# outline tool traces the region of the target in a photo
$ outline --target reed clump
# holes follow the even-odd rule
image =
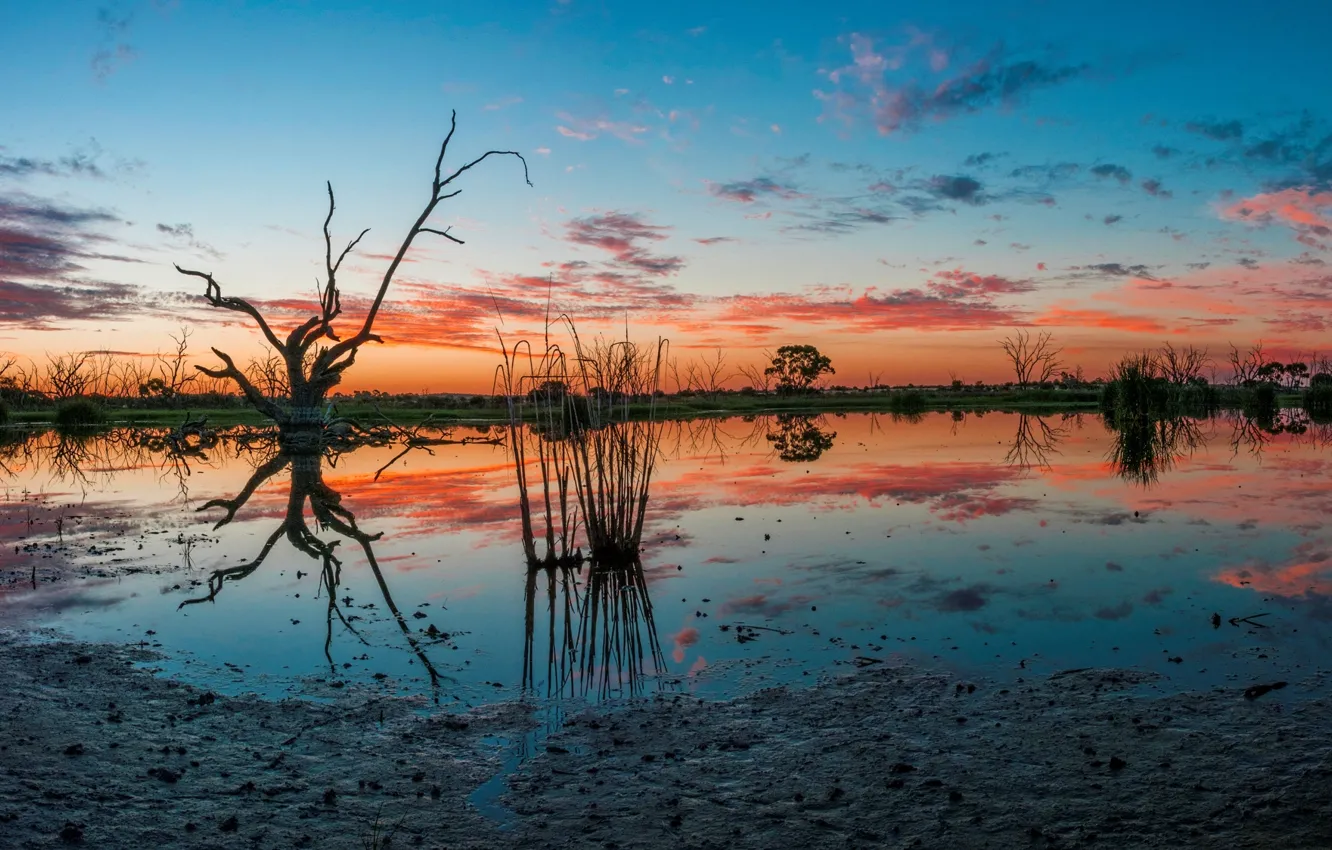
[[[664,668],[640,553],[652,475],[659,455],[662,429],[655,407],[669,343],[661,339],[646,345],[629,340],[582,339],[572,321],[563,316],[554,326],[568,336],[567,346],[551,338],[549,327],[541,350],[524,340],[503,348],[505,357],[496,372],[496,387],[508,406],[508,440],[517,479],[526,566],[524,684],[533,689],[541,666],[535,648],[537,599],[544,596],[548,617],[544,678],[549,696],[594,693],[601,698],[627,689],[636,693],[647,675]]]
[[[1108,379],[1101,391],[1100,407],[1107,420],[1132,417],[1165,418],[1181,416],[1207,417],[1213,414],[1220,406],[1220,395],[1201,374],[1180,372],[1170,368],[1168,360],[1155,350],[1127,355],[1110,367]]]

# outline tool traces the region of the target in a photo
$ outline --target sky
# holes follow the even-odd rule
[[[999,381],[1011,377],[997,341],[1019,329],[1051,333],[1068,363],[1096,376],[1123,353],[1166,343],[1208,346],[1224,378],[1224,351],[1258,342],[1282,357],[1326,349],[1332,291],[1332,99],[1323,68],[1332,6],[1323,2],[1158,2],[743,3],[493,2],[482,4],[138,0],[107,4],[53,1],[0,8],[0,351],[25,359],[89,349],[145,354],[170,348],[170,334],[186,325],[197,361],[213,365],[212,345],[246,362],[263,344],[241,316],[207,307],[199,280],[178,275],[172,263],[213,273],[227,295],[251,299],[286,329],[311,314],[324,262],[325,180],[335,188],[334,250],[370,227],[341,274],[348,327],[360,316],[396,248],[428,199],[434,159],[457,111],[446,169],[495,149],[522,153],[532,186],[516,157],[492,157],[464,176],[430,221],[466,244],[422,234],[399,272],[376,327],[386,343],[364,350],[340,389],[485,392],[491,389],[500,338],[541,340],[547,315],[572,315],[581,333],[668,339],[681,362],[723,349],[732,368],[755,363],[782,344],[814,344],[832,358],[838,384]]]

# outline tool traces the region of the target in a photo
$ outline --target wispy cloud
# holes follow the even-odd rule
[[[574,244],[594,247],[611,254],[615,266],[655,275],[667,275],[677,273],[686,264],[682,257],[653,254],[649,249],[652,244],[667,239],[671,227],[649,224],[638,214],[615,211],[571,220],[566,226],[566,240]]]
[[[1125,166],[1109,163],[1102,163],[1094,166],[1090,168],[1090,172],[1098,178],[1113,178],[1117,180],[1121,183],[1128,183],[1132,178],[1131,172]]]
[[[19,179],[37,176],[106,178],[106,172],[96,163],[95,155],[84,152],[76,152],[68,156],[51,159],[6,155],[0,146],[0,178],[10,178]]]
[[[1192,121],[1185,123],[1184,128],[1189,132],[1197,134],[1216,141],[1225,141],[1240,138],[1243,134],[1243,126],[1239,120],[1232,120],[1228,121]]]
[[[174,240],[206,255],[215,260],[221,260],[224,255],[211,245],[200,240],[195,235],[193,227],[190,223],[184,223],[173,225],[159,223],[155,226],[157,231]]]
[[[120,217],[106,210],[78,208],[22,194],[0,196],[0,322],[26,328],[48,328],[65,321],[129,319],[155,311],[160,305],[172,301],[172,297],[149,293],[136,285],[88,279],[89,262],[139,263],[139,259],[122,254],[113,240],[102,232],[104,227],[122,223]]]
[[[925,187],[929,192],[937,197],[973,205],[978,205],[986,202],[986,198],[982,192],[982,184],[973,178],[965,175],[950,176],[946,175],[936,175],[929,180]]]
[[[998,106],[1010,108],[1022,104],[1034,90],[1058,85],[1086,75],[1089,65],[1060,65],[1034,59],[1016,59],[997,47],[990,55],[954,75],[938,78],[949,63],[947,54],[928,47],[930,40],[917,36],[904,45],[876,48],[873,40],[855,32],[847,38],[852,56],[852,63],[823,73],[835,88],[814,90],[830,115],[849,122],[862,113],[868,115],[881,135],[915,131],[927,123],[948,120]],[[916,53],[929,56],[929,70],[936,78],[928,83],[915,78],[900,83],[888,80],[906,65],[908,59]]]
[[[505,96],[496,101],[487,104],[482,107],[483,111],[499,111],[511,106],[519,104],[523,102],[523,98],[519,96]]]
[[[563,136],[581,141],[590,141],[604,134],[635,144],[641,143],[649,129],[647,125],[640,122],[612,120],[604,116],[585,118],[577,117],[568,113],[560,113],[559,117],[563,123],[556,126],[556,131]]]
[[[129,13],[123,14],[109,7],[102,7],[97,10],[97,24],[100,34],[99,45],[92,57],[90,63],[94,78],[99,82],[104,82],[119,69],[136,58],[137,52],[127,39],[132,17]]]
[[[1142,181],[1141,186],[1146,193],[1154,197],[1165,199],[1173,198],[1173,192],[1165,188],[1161,180],[1156,178],[1150,178]]]
[[[792,199],[803,196],[791,186],[766,177],[758,177],[749,180],[721,183],[708,183],[708,191],[715,197],[746,204],[750,204],[762,198]]]

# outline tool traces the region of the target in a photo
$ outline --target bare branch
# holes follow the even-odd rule
[[[237,368],[231,357],[217,348],[211,349],[223,362],[225,368],[219,370],[196,365],[196,370],[210,377],[231,380],[235,382],[250,403],[267,416],[275,420],[279,419],[280,410],[274,402],[264,396],[245,374]]]
[[[261,485],[292,463],[289,455],[277,453],[261,466],[257,468],[239,493],[232,499],[214,499],[199,507],[196,511],[202,511],[221,506],[227,511],[226,515],[215,523],[214,529],[220,528],[233,520],[238,510],[245,505],[253,494]]]
[[[421,232],[425,233],[429,233],[445,237],[458,244],[466,244],[463,240],[453,236],[448,232],[451,228],[447,228],[443,231],[430,228],[421,228]]]
[[[326,282],[320,295],[322,321],[328,335],[332,336],[332,331],[327,329],[328,324],[341,313],[340,294],[336,282],[336,274],[345,258],[368,232],[369,228],[365,229],[343,249],[335,263],[332,258],[332,240],[330,227],[335,208],[335,200],[331,182],[326,182],[329,199],[329,210],[323,228],[326,247]]]
[[[257,308],[244,299],[235,297],[226,297],[222,295],[220,286],[215,280],[212,274],[183,268],[174,263],[177,272],[185,275],[198,277],[206,281],[205,297],[212,306],[244,313],[252,317],[258,325],[268,342],[279,351],[283,351],[283,345]]]
[[[1019,330],[1011,337],[1007,337],[999,341],[1001,346],[1013,366],[1017,383],[1024,387],[1032,383],[1040,384],[1051,380],[1063,365],[1058,356],[1063,349],[1052,346],[1052,335],[1048,332],[1041,332],[1033,339],[1027,330]]]
[[[455,171],[445,179],[440,178],[443,159],[456,128],[456,110],[451,113],[450,130],[441,146],[436,162],[431,198],[405,237],[387,270],[358,334],[332,347],[325,352],[324,364],[331,363],[348,350],[370,340],[373,324],[388,289],[398,268],[417,235],[426,227],[427,220],[441,201],[456,196],[458,191],[441,195],[441,190],[461,175],[491,156],[510,155],[519,159],[523,166],[525,182],[531,187],[530,176],[526,159],[517,151],[488,151]]]

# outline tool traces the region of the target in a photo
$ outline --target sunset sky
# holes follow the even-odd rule
[[[390,294],[378,329],[388,343],[364,352],[341,389],[488,391],[497,360],[496,329],[511,340],[540,333],[548,302],[589,330],[667,337],[682,360],[722,346],[738,367],[785,343],[813,343],[832,357],[839,383],[864,384],[872,371],[891,383],[1006,379],[997,340],[1020,326],[1047,331],[1093,376],[1122,351],[1173,341],[1224,348],[1261,341],[1281,355],[1327,348],[1332,298],[1332,101],[1325,46],[1332,3],[1169,2],[732,3],[506,2],[261,3],[148,0],[102,5],[51,0],[0,9],[0,351],[40,361],[48,353],[90,349],[152,353],[185,323],[200,363],[214,344],[243,360],[259,352],[259,337],[233,315],[208,309],[195,279],[178,276],[171,263],[213,272],[227,293],[268,304],[284,328],[305,318],[323,267],[324,180],[336,188],[335,246],[372,228],[344,270],[346,317],[354,320],[428,194],[433,159],[455,109],[459,120],[448,161],[457,166],[491,148],[522,152],[533,187],[514,158],[495,158],[465,176],[431,221],[467,244],[422,235]]]

